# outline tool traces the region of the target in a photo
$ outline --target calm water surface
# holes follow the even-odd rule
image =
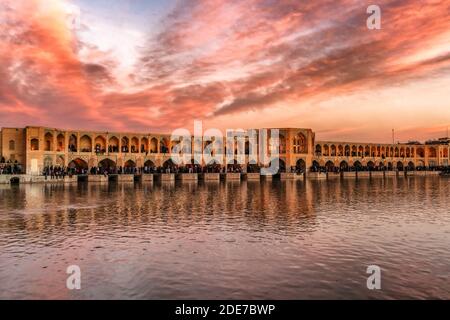
[[[0,186],[0,299],[97,299],[180,299],[288,299],[331,298],[344,299],[439,298],[450,299],[450,178],[414,178],[405,179],[375,179],[369,180],[214,183],[83,185],[25,185],[17,187]],[[366,288],[366,267],[374,264],[382,267],[382,290],[372,292]],[[82,273],[82,291],[66,290],[66,267],[76,264],[80,266]]]

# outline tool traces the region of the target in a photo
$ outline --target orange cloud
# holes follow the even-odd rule
[[[115,71],[120,65],[113,52],[101,52],[95,44],[83,43],[75,32],[67,27],[64,8],[67,2],[62,0],[1,0],[1,22],[7,27],[0,30],[0,125],[8,126],[35,123],[49,126],[136,131],[147,130],[168,131],[172,128],[189,125],[194,119],[205,119],[216,123],[220,117],[223,126],[234,125],[236,117],[243,117],[243,123],[253,123],[250,115],[263,111],[266,116],[279,111],[279,105],[291,106],[284,110],[287,116],[296,114],[304,101],[311,99],[325,100],[338,96],[348,96],[358,92],[373,92],[418,81],[447,77],[450,73],[449,21],[450,3],[445,1],[380,0],[378,4],[382,9],[382,30],[368,30],[366,24],[368,3],[345,0],[328,1],[256,0],[241,1],[215,0],[181,1],[162,23],[162,32],[143,44],[134,71],[129,75],[130,85],[125,86],[115,79]],[[334,130],[325,125],[317,130]]]

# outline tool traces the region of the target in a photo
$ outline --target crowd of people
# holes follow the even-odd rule
[[[22,169],[20,165],[19,164],[15,164],[7,163],[5,164],[0,164],[0,175],[7,175],[16,174],[20,174],[22,173]]]
[[[228,165],[227,167],[216,164],[205,166],[195,165],[179,166],[172,164],[167,166],[121,167],[106,167],[76,168],[56,166],[49,166],[44,168],[42,174],[46,177],[50,177],[50,179],[63,179],[67,176],[92,174],[91,175],[131,174],[138,175],[142,174],[183,173],[243,173],[242,167],[237,165]],[[433,171],[450,171],[450,166],[444,166],[426,167],[422,166],[413,168],[406,167],[404,168],[382,167],[377,167],[373,168],[369,167],[334,167],[312,166],[310,172],[329,172],[338,173],[352,171],[390,171],[394,170],[403,171],[409,171],[413,170],[422,171],[428,170]],[[13,174],[23,174],[22,167],[18,164],[7,163],[5,164],[0,164],[0,175]],[[289,172],[300,174],[305,172],[305,168],[293,167],[289,169],[281,167],[279,172]],[[260,172],[260,166],[252,165],[247,168],[247,172],[252,173],[256,173]]]

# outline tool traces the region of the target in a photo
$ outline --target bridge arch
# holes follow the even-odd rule
[[[335,168],[335,166],[333,162],[331,161],[327,161],[325,165],[327,172],[333,172]]]
[[[340,164],[340,170],[343,171],[347,171],[349,170],[349,166],[347,162],[346,161],[342,161]]]
[[[127,168],[134,168],[136,167],[136,163],[133,160],[129,160],[125,162],[124,167]]]
[[[296,167],[297,171],[302,172],[302,173],[306,171],[306,162],[302,159],[298,159],[296,163]]]
[[[80,172],[82,169],[87,170],[88,168],[88,164],[85,160],[78,158],[73,160],[68,164],[68,168],[75,170],[78,172]]]

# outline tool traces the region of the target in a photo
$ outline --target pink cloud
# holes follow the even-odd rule
[[[51,12],[40,12],[39,7],[43,0],[19,1],[2,0],[3,19],[8,25],[0,31],[0,125],[7,126],[35,124],[59,127],[137,131],[168,131],[173,128],[189,125],[195,119],[224,119],[223,125],[232,125],[236,116],[247,117],[249,111],[258,112],[297,101],[300,108],[303,100],[312,98],[324,100],[367,90],[378,90],[426,79],[449,76],[450,66],[448,40],[450,3],[443,1],[402,1],[384,0],[379,3],[382,9],[382,30],[371,31],[366,28],[366,3],[347,0],[327,1],[258,0],[240,1],[210,0],[182,1],[163,21],[163,31],[144,45],[134,71],[128,78],[135,84],[125,87],[115,80],[113,70],[119,65],[113,55],[83,43],[67,27],[57,4]],[[82,60],[78,54],[81,48],[87,49],[89,57],[97,57],[91,62]],[[421,55],[424,48],[442,48],[431,56]]]

